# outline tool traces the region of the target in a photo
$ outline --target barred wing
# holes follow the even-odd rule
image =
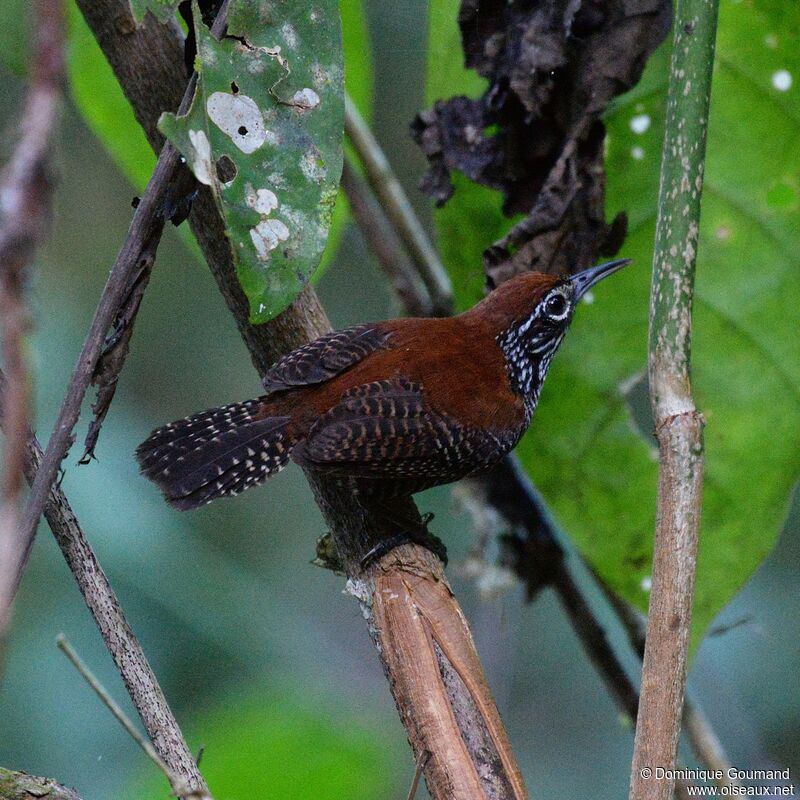
[[[371,353],[384,347],[389,339],[390,333],[376,324],[366,324],[332,332],[288,354],[279,360],[266,375],[263,380],[264,388],[268,394],[307,385],[315,384],[324,382],[357,363]]]
[[[411,493],[436,485],[449,482],[492,465],[515,445],[519,435],[496,435],[489,431],[464,426],[452,417],[439,413],[427,406],[421,386],[401,378],[362,385],[345,394],[340,403],[323,416],[311,429],[306,440],[292,456],[302,464],[359,479],[386,479],[388,489],[395,483],[395,493]]]

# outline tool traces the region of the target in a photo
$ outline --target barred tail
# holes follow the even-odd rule
[[[172,423],[156,430],[137,449],[136,454],[142,473],[157,484],[170,504],[182,510],[193,509],[220,497],[233,496],[279,472],[287,463],[296,440],[289,431],[290,416],[257,417],[257,413],[263,405],[259,399],[212,409]]]

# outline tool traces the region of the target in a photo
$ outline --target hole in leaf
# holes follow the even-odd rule
[[[237,173],[237,167],[231,158],[226,155],[222,155],[216,162],[216,170],[219,181],[224,184],[227,184],[233,181]]]
[[[236,82],[232,81],[230,85],[231,91],[234,94],[238,94],[239,90],[239,88]]]
[[[247,135],[248,131],[246,127],[246,126],[243,125],[238,127],[238,134],[242,136],[243,136]]]

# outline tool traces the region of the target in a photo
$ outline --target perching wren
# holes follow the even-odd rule
[[[266,394],[256,399],[215,408],[172,423],[155,431],[136,451],[143,474],[158,485],[171,506],[190,510],[220,497],[233,496],[279,472],[290,460],[349,482],[360,492],[386,498],[407,496],[436,485],[452,482],[492,466],[515,446],[530,423],[548,367],[567,330],[579,299],[597,282],[625,265],[628,260],[615,260],[563,278],[532,272],[510,279],[467,312],[451,318],[399,319],[359,325],[326,335],[280,359],[263,379]]]

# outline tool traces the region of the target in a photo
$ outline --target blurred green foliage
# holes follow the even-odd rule
[[[252,686],[245,692],[233,693],[215,706],[196,715],[186,727],[186,735],[202,742],[201,769],[212,793],[218,800],[253,797],[287,800],[342,800],[346,798],[390,798],[396,763],[392,738],[374,724],[370,727],[362,718],[335,705],[325,708],[325,703],[302,692],[298,686]],[[168,799],[169,793],[164,776],[151,767],[141,784],[133,784],[126,796],[133,800],[144,797]]]
[[[800,296],[798,201],[800,182],[800,110],[795,97],[772,83],[780,70],[800,77],[799,21],[772,5],[723,0],[712,99],[696,290],[693,368],[696,401],[706,417],[706,473],[693,632],[695,647],[713,618],[750,576],[774,544],[786,517],[790,492],[800,472],[800,373],[794,309]],[[649,420],[636,424],[629,401],[646,365],[648,293],[669,55],[668,41],[650,61],[640,84],[616,103],[607,116],[608,217],[623,209],[629,213],[630,231],[621,253],[637,263],[596,289],[596,304],[583,306],[548,377],[533,427],[519,448],[520,456],[569,533],[608,585],[643,609],[647,608],[654,522],[657,463]],[[480,254],[510,223],[502,219],[496,196],[461,179],[453,198],[436,217],[439,239],[465,308],[481,297]],[[431,17],[428,98],[476,91],[475,76],[453,77],[460,51],[454,49],[456,0],[438,4]]]

